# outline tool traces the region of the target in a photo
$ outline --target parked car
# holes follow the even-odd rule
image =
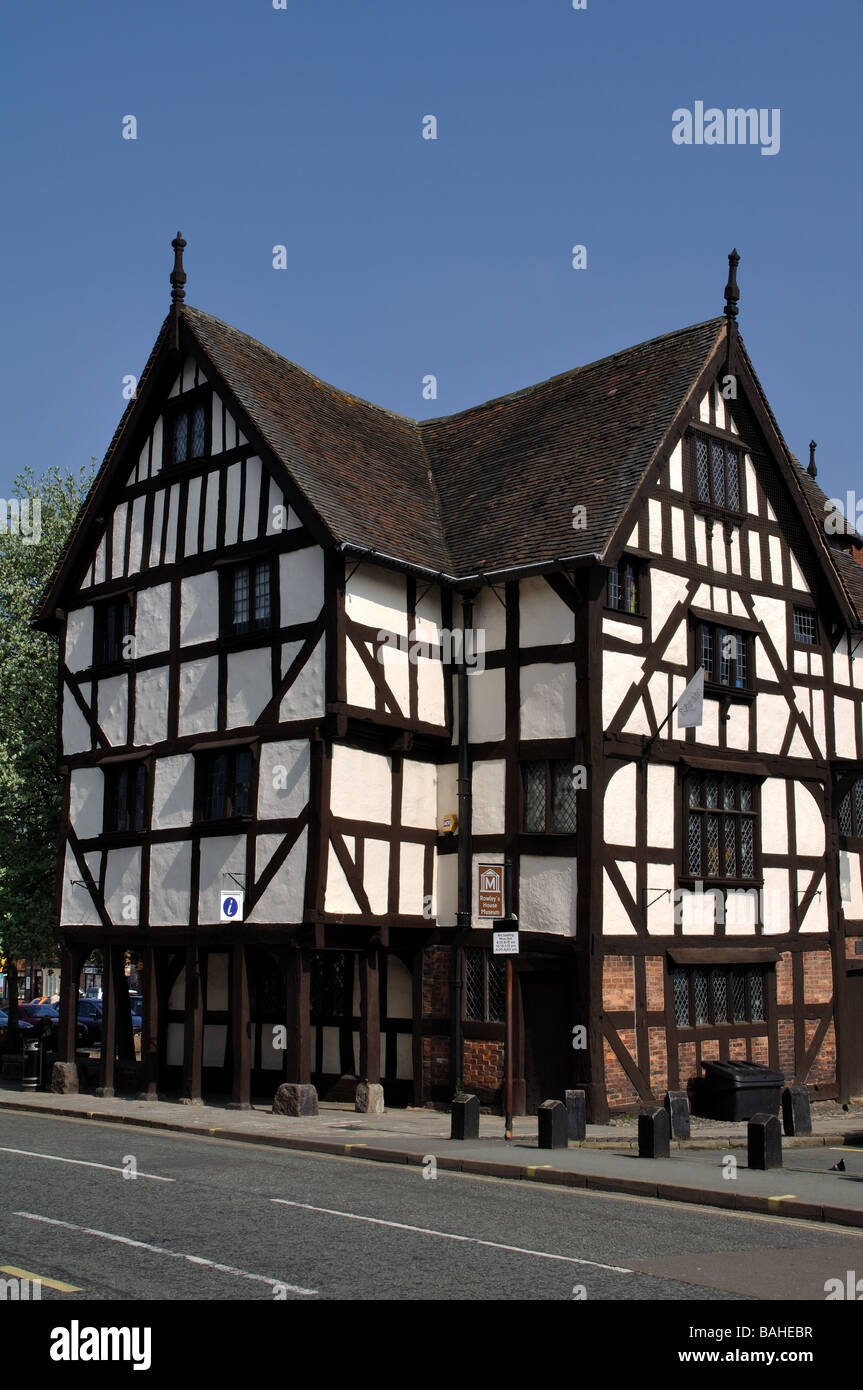
[[[19,1003],[19,1027],[23,1030],[32,1030],[34,1024],[28,1020],[25,1015],[20,1014],[21,1006]],[[0,1030],[8,1028],[9,1024],[8,1011],[0,1008]]]

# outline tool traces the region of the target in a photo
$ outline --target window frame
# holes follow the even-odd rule
[[[817,610],[795,602],[791,607],[791,637],[793,645],[801,651],[820,651],[820,633]],[[798,614],[810,618],[813,624],[813,634],[811,642],[797,636],[797,620]]]
[[[201,825],[246,822],[254,820],[257,801],[257,744],[239,743],[210,749],[202,749],[195,752],[195,799],[194,822]],[[250,759],[248,782],[248,807],[243,812],[230,809],[237,792],[237,757],[242,754],[248,754]],[[221,757],[228,758],[228,770],[225,781],[226,788],[223,801],[218,809],[222,814],[212,814],[211,774],[216,764]]]
[[[714,770],[686,766],[681,781],[682,810],[681,823],[682,828],[679,865],[679,886],[685,888],[702,882],[705,893],[714,890],[761,889],[763,882],[761,851],[762,810],[760,796],[761,778],[754,774],[730,773],[719,767]],[[703,828],[701,834],[700,869],[696,872],[691,868],[690,847],[690,821],[693,814],[700,815],[703,823],[709,813],[720,818],[717,847],[722,869],[722,850],[725,844],[725,819],[732,816],[736,823],[735,840],[735,858],[738,872],[735,876],[722,872],[712,875],[705,872],[705,852]],[[714,775],[719,781],[716,807],[707,807],[705,796],[697,806],[691,805],[690,790],[694,779],[703,780]],[[753,820],[752,875],[742,876],[739,872],[742,862],[742,841],[739,827],[745,817]],[[752,809],[748,810],[739,807],[739,788],[742,781],[750,782]],[[733,808],[724,807],[723,785],[727,782],[734,782],[737,805]]]
[[[149,819],[150,765],[148,758],[137,758],[103,765],[104,785],[103,810],[103,834],[114,836],[144,834],[148,829]],[[134,770],[141,783],[140,798],[136,787],[132,798],[129,794],[128,775]],[[125,824],[118,826],[116,822],[121,800],[125,806]],[[139,810],[141,824],[129,823],[130,819],[137,822]],[[121,798],[121,780],[126,779]],[[133,813],[130,817],[130,805]]]
[[[615,618],[632,619],[642,619],[647,617],[645,599],[645,582],[647,568],[644,561],[628,552],[623,553],[616,564],[608,566],[605,587],[605,608],[608,613],[614,614]],[[635,590],[636,609],[632,610],[619,603],[615,606],[612,600],[612,577],[617,576],[619,598],[623,598],[623,588],[620,577],[620,571],[625,566],[630,566],[632,573],[631,579]]]
[[[735,625],[732,617],[730,621],[723,621],[725,615],[716,615],[717,621],[709,620],[698,615],[692,614],[693,646],[692,677],[700,667],[705,666],[705,694],[714,698],[725,698],[749,701],[755,698],[755,655],[754,634],[747,629]],[[724,683],[716,678],[715,672],[721,668],[720,663],[722,659],[719,647],[720,634],[734,635],[743,645],[747,672],[745,685]],[[711,653],[713,674],[708,674],[704,661],[703,633],[706,629],[711,635]],[[728,659],[729,668],[733,665],[736,679],[737,656]]]
[[[554,785],[553,766],[558,765],[566,770],[571,780],[576,761],[574,754],[567,757],[523,757],[519,759],[519,833],[524,835],[565,838],[574,838],[578,832],[578,805],[577,801],[578,789],[572,786],[573,808],[575,826],[571,829],[557,830],[553,828],[553,799]],[[526,802],[524,769],[530,765],[545,765],[545,809],[543,829],[529,829],[525,822]]]
[[[775,963],[740,960],[732,963],[707,965],[671,963],[669,973],[670,1001],[677,1037],[691,1032],[703,1035],[707,1031],[733,1033],[740,1030],[764,1031],[769,1027],[771,969],[775,972]],[[708,1018],[703,1022],[698,1022],[695,995],[695,976],[697,970],[706,970],[708,977],[707,988]],[[744,972],[745,1000],[745,1017],[741,1019],[729,1018],[727,1012],[733,1013],[733,974],[736,970]],[[675,978],[679,973],[686,976],[688,1016],[686,1023],[678,1019]],[[715,976],[721,972],[724,978],[726,1018],[717,1018],[715,984]],[[753,1018],[753,975],[757,970],[761,977],[761,1018]]]
[[[863,769],[850,769],[836,777],[834,793],[836,829],[841,842],[863,840],[863,790],[857,793],[857,786],[863,784]],[[842,804],[849,797],[849,807],[851,818],[851,831],[843,830],[840,819]]]
[[[221,639],[251,639],[266,633],[272,633],[280,628],[280,599],[278,558],[274,553],[256,554],[219,566],[220,586],[220,599],[219,626]],[[244,569],[250,572],[249,596],[251,613],[254,590],[254,576],[257,569],[265,567],[269,569],[270,615],[267,623],[256,626],[252,620],[240,630],[234,629],[233,614],[235,577],[239,571]]]
[[[126,636],[134,637],[136,617],[135,595],[133,591],[126,591],[100,600],[93,605],[93,656],[92,665],[96,667],[124,665],[134,658],[122,655],[122,645]],[[120,632],[119,641],[115,640],[116,653],[108,648],[108,614],[111,609],[123,609],[128,615],[128,630]]]
[[[462,946],[462,976],[463,982],[461,1007],[462,1021],[467,1024],[504,1026],[506,1016],[506,999],[505,956],[495,956],[492,946]],[[483,1001],[482,1008],[483,1016],[478,1019],[468,1012],[468,999],[467,976],[469,951],[482,955],[482,987]],[[500,1018],[491,1018],[489,1003],[489,973],[492,966],[500,972],[501,978],[499,982],[503,992],[503,999]]]
[[[743,520],[746,515],[745,461],[746,448],[739,436],[706,425],[703,421],[692,423],[689,445],[690,498],[694,507],[724,519]],[[708,472],[708,499],[700,496],[698,478],[698,446],[699,438],[703,439],[709,447]],[[733,450],[737,455],[737,481],[738,503],[736,508],[728,505],[728,450]],[[725,500],[720,503],[715,500],[713,447],[722,448],[723,484]]]
[[[169,401],[163,414],[163,470],[174,470],[199,464],[212,455],[212,388],[207,384],[203,384]],[[203,408],[204,438],[203,450],[200,454],[190,455],[188,451],[194,412],[199,408]],[[174,457],[177,422],[183,415],[187,415],[187,442],[186,457],[178,460]]]

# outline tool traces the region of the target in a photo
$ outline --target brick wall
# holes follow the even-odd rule
[[[604,958],[603,967],[603,990],[602,1007],[606,1010],[634,1010],[635,1004],[634,964],[632,956],[619,956],[609,955]]]
[[[432,946],[423,948],[423,1017],[428,1018],[449,1018],[451,1005],[452,952],[450,947]]]
[[[483,1104],[499,1101],[504,1069],[504,1045],[501,1041],[465,1039],[464,1044],[464,1071],[463,1084],[465,1089],[478,1095]]]
[[[610,1107],[640,1104],[638,1094],[619,1062],[608,1042],[603,1040],[607,1097]],[[619,1036],[622,1044],[634,1057],[636,1050],[635,1032],[631,1029],[620,1029]]]
[[[807,1003],[827,1002],[833,997],[833,985],[832,964],[830,951],[803,952],[804,998]]]

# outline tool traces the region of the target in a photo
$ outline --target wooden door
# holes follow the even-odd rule
[[[539,1105],[546,1100],[564,1100],[564,1093],[570,1083],[571,1015],[572,978],[568,971],[524,971],[520,976],[523,1017],[525,1104],[527,1114],[536,1114]]]

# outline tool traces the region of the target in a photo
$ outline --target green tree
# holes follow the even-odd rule
[[[17,957],[38,957],[53,954],[52,923],[55,885],[60,786],[57,770],[57,639],[30,627],[33,612],[51,575],[92,478],[94,460],[77,474],[52,466],[38,480],[29,467],[15,479],[12,496],[0,503],[0,952],[6,959],[9,983],[10,1029],[17,1030]]]

